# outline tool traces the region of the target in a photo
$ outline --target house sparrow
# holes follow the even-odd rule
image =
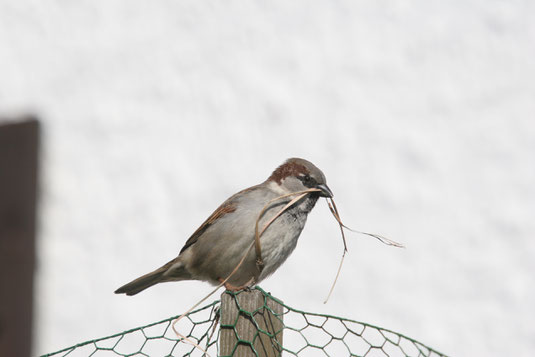
[[[265,182],[239,192],[227,199],[189,238],[177,257],[158,269],[138,278],[116,290],[116,294],[134,295],[151,286],[163,282],[186,280],[202,280],[217,285],[229,276],[245,255],[249,251],[241,266],[225,283],[225,287],[230,290],[237,290],[254,285],[269,276],[284,262],[294,249],[300,234],[304,227],[308,214],[314,207],[319,197],[332,197],[332,193],[327,186],[324,174],[310,162],[299,158],[291,158],[277,168]],[[319,189],[306,195],[287,209],[270,224],[260,237],[261,255],[263,267],[259,269],[255,250],[250,248],[255,239],[255,228],[259,215],[264,211],[258,225],[262,227],[288,203],[298,195],[291,196],[272,201],[280,196],[306,190],[311,188]]]

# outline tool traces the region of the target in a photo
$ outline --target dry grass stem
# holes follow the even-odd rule
[[[192,345],[196,348],[202,351],[206,356],[210,357],[210,356],[207,351],[194,341],[179,333],[175,328],[175,324],[180,318],[180,317],[172,323],[172,328],[174,332],[180,340],[180,342],[184,341]]]
[[[262,253],[260,239],[262,235],[266,230],[278,217],[308,194],[314,192],[322,192],[318,189],[312,188],[310,189],[279,196],[267,202],[258,215],[255,225],[255,238],[239,262],[233,270],[218,286],[179,317],[173,321],[172,328],[175,334],[184,341],[194,346],[205,354],[209,356],[207,352],[195,342],[179,333],[175,327],[178,322],[210,297],[218,290],[227,283],[230,278],[237,272],[244,262],[254,246],[257,259],[257,266],[260,274],[264,265],[262,257]],[[343,253],[340,262],[335,278],[327,297],[323,303],[327,303],[334,290],[342,268],[346,253],[348,250],[344,232],[344,228],[356,233],[367,235],[375,238],[385,244],[397,247],[404,247],[403,245],[380,235],[354,230],[346,226],[341,220],[338,210],[334,201],[331,196],[327,202],[330,210],[339,225],[344,247]],[[260,220],[264,214],[273,203],[286,197],[297,196],[291,200],[280,210],[264,224],[261,230],[259,230],[259,224]]]
[[[339,277],[344,260],[347,250],[348,252],[344,231],[345,227],[341,220],[337,209],[331,196],[330,200],[331,200],[332,204],[328,201],[329,208],[331,212],[337,221],[339,225],[340,230],[343,241],[344,249],[335,278],[331,287],[329,291],[328,295],[324,301],[324,304],[326,304],[330,298]]]
[[[331,202],[327,203],[329,204],[329,208],[340,225],[342,227],[347,229],[352,232],[370,236],[377,239],[383,243],[384,244],[392,246],[401,248],[405,248],[406,247],[402,244],[380,235],[361,231],[355,230],[346,226],[347,225],[343,224],[339,216],[338,211],[335,204],[333,199],[331,198]]]
[[[353,232],[373,237],[385,244],[396,247],[404,248],[404,245],[380,235],[364,232],[355,230],[348,227],[342,222],[337,208],[335,202],[331,196],[328,201],[328,205],[331,212],[337,221],[340,228],[344,246],[344,250],[342,255],[335,279],[332,285],[327,297],[323,303],[327,303],[333,291],[339,276],[344,260],[346,252],[348,251],[345,237],[343,229],[347,229]]]
[[[324,304],[326,304],[330,298],[333,291],[335,287],[337,281],[340,274],[341,270],[345,257],[347,250],[344,250],[343,254],[341,258],[337,272],[335,278],[327,296],[325,300],[324,299]]]

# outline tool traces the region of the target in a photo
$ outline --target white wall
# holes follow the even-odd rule
[[[325,172],[346,224],[359,229],[380,233],[406,244],[407,250],[392,249],[364,236],[349,235],[349,254],[331,303],[322,304],[335,272],[342,249],[338,229],[325,204],[321,202],[311,216],[296,251],[281,270],[261,286],[290,305],[305,310],[344,316],[394,329],[454,356],[532,356],[535,352],[535,240],[535,42],[535,3],[528,1],[230,1],[0,1],[0,114],[35,112],[42,118],[44,131],[36,306],[35,355],[181,313],[211,289],[207,284],[191,282],[161,285],[132,298],[112,294],[116,287],[174,257],[190,234],[219,203],[236,191],[261,181],[287,157],[301,156],[314,162]]]

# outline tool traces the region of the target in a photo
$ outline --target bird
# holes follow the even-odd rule
[[[134,295],[158,283],[187,280],[205,281],[215,286],[224,283],[226,290],[236,291],[254,286],[275,272],[295,249],[299,237],[305,225],[307,217],[320,197],[332,198],[333,194],[327,185],[324,173],[310,162],[301,158],[290,158],[274,170],[266,181],[238,192],[222,203],[188,239],[177,257],[159,268],[122,286],[115,291],[116,294]],[[262,227],[274,218],[260,236],[261,265],[257,256],[258,251],[250,248],[255,242],[256,226]],[[294,203],[290,202],[303,190],[311,190]],[[233,272],[242,259],[241,265]],[[290,203],[289,207],[279,212]]]

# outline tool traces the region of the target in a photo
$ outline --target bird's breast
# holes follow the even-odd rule
[[[296,247],[298,239],[305,225],[309,210],[303,210],[302,207],[297,206],[289,209],[273,222],[260,238],[262,258],[264,262],[264,267],[258,280],[262,280],[270,275],[282,265]]]

